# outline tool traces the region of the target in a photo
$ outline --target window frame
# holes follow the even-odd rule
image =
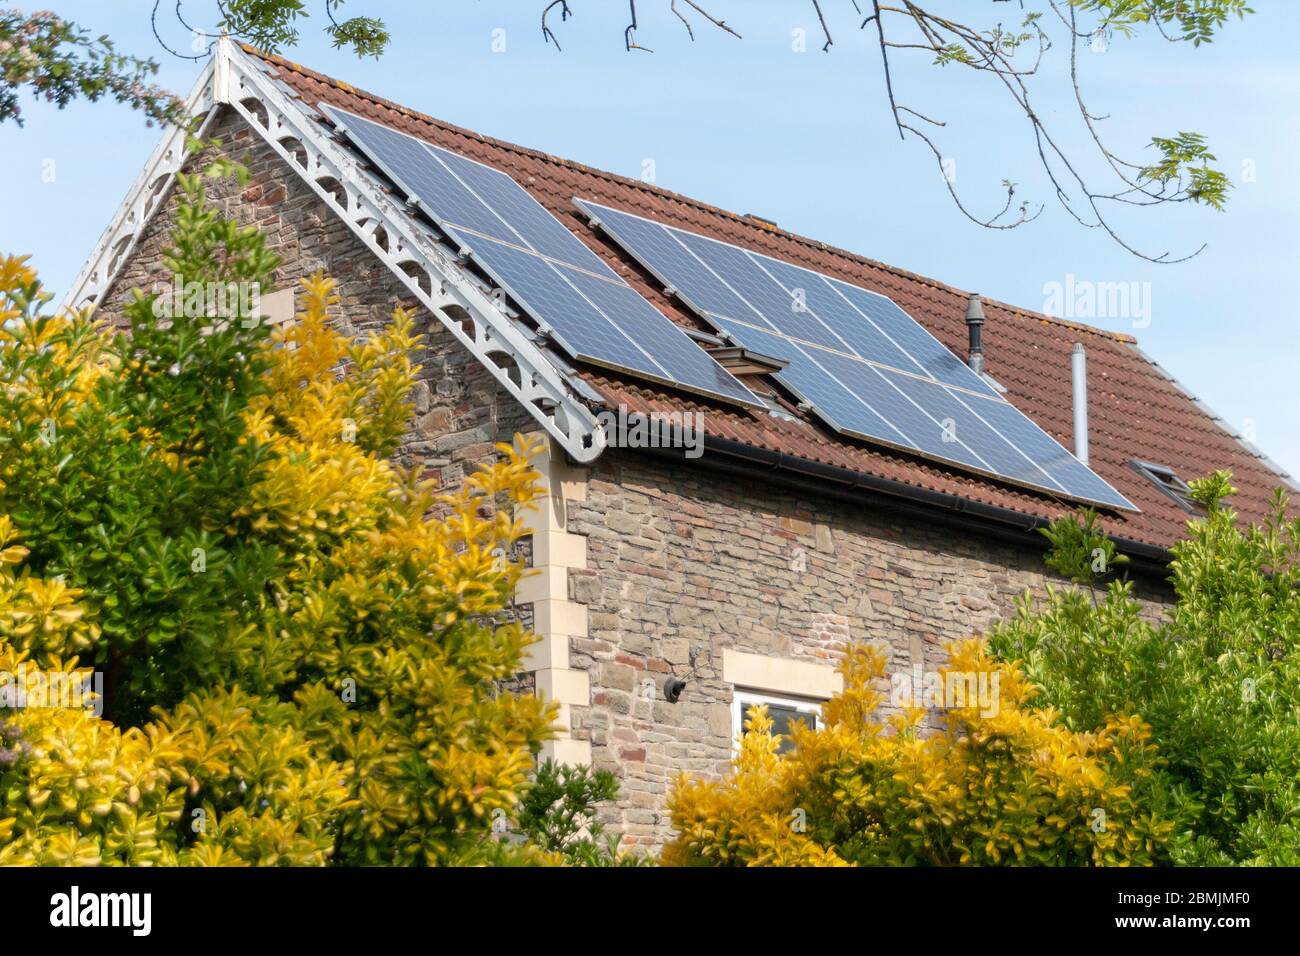
[[[740,739],[743,732],[743,716],[745,707],[760,704],[774,705],[794,710],[798,713],[815,716],[818,727],[822,726],[822,706],[826,703],[825,699],[802,697],[778,694],[756,688],[742,687],[733,687],[731,710],[732,736],[732,754],[737,754],[740,749]]]
[[[1143,460],[1134,459],[1130,461],[1132,467],[1186,511],[1192,514],[1202,514],[1203,510],[1196,501],[1192,499],[1190,486],[1170,467]]]

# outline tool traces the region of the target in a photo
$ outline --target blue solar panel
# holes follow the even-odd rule
[[[427,149],[439,159],[489,207],[519,235],[525,245],[543,255],[621,282],[616,273],[598,256],[565,227],[529,193],[505,173],[431,144],[425,144]],[[467,223],[454,223],[472,228]]]
[[[1033,422],[1008,403],[997,401],[982,400],[972,397],[968,403],[983,419],[1028,455],[1072,495],[1082,499],[1133,510],[1133,505],[1110,485],[1079,461]]]
[[[614,320],[618,329],[656,361],[663,370],[661,380],[672,382],[673,376],[719,395],[731,395],[738,389],[743,389],[745,399],[752,402],[754,397],[708,354],[629,286],[605,281],[580,271],[558,266],[558,270],[600,311]]]
[[[913,357],[925,372],[940,381],[989,395],[996,394],[989,385],[889,298],[828,277],[827,282],[894,343]]]
[[[833,332],[834,342],[824,342],[827,346],[859,355],[869,360],[894,367],[923,372],[921,366],[888,339],[865,317],[856,310],[819,275],[781,261],[762,256],[753,256],[758,265],[805,305],[808,315]]]
[[[442,164],[432,160],[424,144],[415,139],[363,118],[345,114],[324,106],[333,115],[344,117],[350,134],[364,140],[366,149],[372,160],[404,191],[429,207],[426,211],[467,228],[503,241],[518,242],[516,234]]]
[[[738,344],[791,362],[776,377],[836,430],[872,441],[881,442],[1049,493],[1136,511],[1124,498],[1005,400],[984,380],[887,297],[786,262],[578,198],[575,203],[663,283]]]
[[[384,173],[421,205],[425,212],[543,327],[559,346],[578,359],[629,372],[684,389],[741,404],[758,404],[758,399],[679,328],[628,285],[593,252],[507,174],[363,118],[322,104],[323,108]]]
[[[783,335],[834,348],[844,348],[843,343],[817,319],[800,308],[801,302],[767,273],[756,267],[754,260],[737,247],[685,233],[675,233],[676,237],[770,326]],[[744,320],[744,315],[734,317]]]
[[[457,238],[474,245],[475,257],[493,279],[504,285],[509,278],[510,288],[520,290],[511,293],[528,313],[541,317],[557,315],[566,317],[563,327],[552,330],[559,343],[574,356],[597,353],[622,366],[662,378],[664,370],[616,328],[560,274],[552,263],[514,246],[485,240],[473,235],[462,235],[452,229]]]
[[[971,406],[981,402],[969,395],[928,380],[886,370],[881,373],[915,402],[925,408],[942,423],[951,437],[976,450],[985,470],[994,475],[1005,475],[1021,482],[1051,489],[1063,493],[1065,488],[1024,453],[983,420]],[[971,401],[964,403],[963,396]]]
[[[836,353],[824,352],[813,356],[820,364],[873,407],[875,411],[907,436],[909,446],[931,457],[958,463],[970,468],[983,470],[987,467],[984,461],[962,441],[953,429],[946,428],[944,421],[909,399],[907,395],[886,380],[881,370],[874,366]]]
[[[674,288],[680,297],[701,314],[735,318],[742,321],[766,325],[762,318],[711,272],[662,225],[639,217],[617,214],[619,234],[636,247],[648,251],[643,263],[665,286]]]
[[[718,327],[739,343],[761,353],[786,360],[790,363],[780,374],[783,381],[800,400],[822,409],[842,424],[845,431],[862,436],[871,436],[902,447],[911,447],[910,439],[875,411],[846,385],[833,377],[812,357],[816,350],[802,347],[778,335],[726,319],[717,318]]]

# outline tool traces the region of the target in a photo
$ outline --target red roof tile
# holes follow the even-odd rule
[[[1136,348],[1136,339],[985,299],[985,369],[1008,390],[1005,396],[1068,449],[1072,443],[1071,348],[1078,341],[1088,349],[1090,466],[1140,508],[1142,513],[1110,515],[1107,529],[1121,537],[1165,548],[1180,537],[1189,514],[1128,464],[1133,458],[1165,464],[1187,480],[1227,467],[1240,491],[1232,505],[1249,520],[1266,516],[1272,489],[1284,482]],[[462,153],[507,172],[673,321],[698,330],[702,323],[661,290],[636,263],[591,228],[570,200],[579,196],[753,249],[888,295],[957,355],[965,355],[967,292],[690,199],[648,184],[594,169],[441,122],[288,61],[244,47],[270,65],[281,80],[311,106],[323,101]],[[583,369],[581,375],[610,401],[640,412],[702,410],[706,431],[754,446],[1040,517],[1053,517],[1066,509],[1062,501],[900,453],[842,438],[812,419],[789,421],[764,413],[709,404],[604,370]]]

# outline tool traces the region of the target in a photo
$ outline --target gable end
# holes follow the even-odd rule
[[[334,140],[315,118],[316,111],[290,92],[228,38],[221,39],[188,102],[193,115],[206,114],[202,129],[206,129],[219,104],[229,105],[335,213],[400,282],[450,332],[577,462],[592,462],[605,448],[605,434],[587,403],[599,399],[563,360],[534,343],[528,333],[501,312],[489,296],[438,246],[432,232],[411,217],[346,148]],[[168,131],[65,299],[64,308],[97,304],[114,282],[185,160],[185,131],[175,127]]]

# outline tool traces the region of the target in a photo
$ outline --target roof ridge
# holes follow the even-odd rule
[[[269,53],[245,42],[240,42],[241,49],[256,57],[334,86],[351,95],[362,97],[380,106],[444,130],[466,136],[508,151],[569,168],[672,201],[676,201],[708,213],[725,217],[739,224],[754,226],[754,219],[662,187],[481,133],[418,111],[273,53]],[[821,251],[830,253],[856,263],[876,268],[949,294],[968,297],[971,293],[929,277],[775,226],[763,226],[763,231]],[[1133,336],[1100,328],[1031,310],[995,299],[982,297],[985,303],[1025,319],[1046,322],[1069,330],[1087,333],[1124,344],[1136,344],[1138,340]]]

